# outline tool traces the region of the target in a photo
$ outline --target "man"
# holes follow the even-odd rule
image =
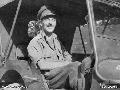
[[[84,89],[84,77],[82,73],[81,72],[82,70],[81,66],[85,66],[84,65],[77,61],[76,62],[72,62],[72,56],[64,49],[62,45],[58,39],[56,34],[54,33],[53,33],[55,29],[56,25],[56,15],[52,12],[49,10],[48,10],[46,6],[42,6],[40,10],[39,9],[38,14],[37,16],[39,24],[41,29],[40,29],[38,34],[31,40],[27,48],[28,50],[29,55],[35,64],[42,70],[47,71],[44,75],[45,75],[46,80],[48,80],[48,84],[49,88],[65,88],[75,90],[80,90]],[[91,58],[87,58],[83,61],[89,61],[90,59]],[[84,73],[84,70],[83,71]]]
[[[7,70],[3,75],[1,79],[0,80],[0,90],[26,90],[24,81],[19,73],[15,70]]]

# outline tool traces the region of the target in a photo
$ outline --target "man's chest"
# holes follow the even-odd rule
[[[42,44],[42,51],[45,58],[54,60],[57,61],[55,60],[59,60],[63,59],[62,51],[59,43],[56,42],[58,41],[44,41],[40,44]]]

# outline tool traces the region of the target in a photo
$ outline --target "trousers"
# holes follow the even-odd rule
[[[81,63],[77,61],[75,62],[73,62],[63,67],[57,68],[50,70],[46,75],[45,73],[45,78],[48,82],[49,89],[50,88],[55,89],[66,88],[64,89],[75,90],[84,90],[85,85],[85,81],[84,76],[81,72]]]

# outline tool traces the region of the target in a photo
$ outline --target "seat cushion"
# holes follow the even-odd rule
[[[100,75],[103,75],[101,76],[108,80],[120,80],[120,61],[118,60],[105,60],[101,62],[98,64],[98,71]]]

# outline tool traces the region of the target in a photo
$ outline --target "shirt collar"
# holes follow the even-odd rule
[[[46,35],[42,29],[39,34],[40,37],[41,35],[43,39],[45,37],[46,39]],[[57,37],[58,36],[54,33],[52,33],[51,38],[56,39]]]

